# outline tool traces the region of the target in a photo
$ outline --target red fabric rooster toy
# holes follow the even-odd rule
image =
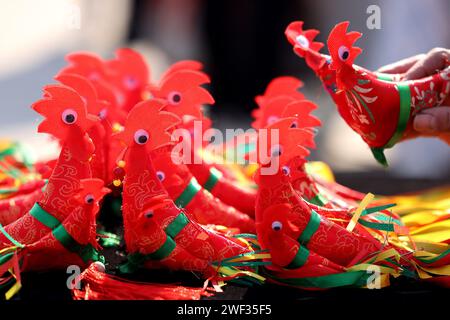
[[[402,74],[391,75],[372,72],[353,64],[356,58],[363,51],[354,45],[355,41],[362,35],[358,32],[347,32],[349,22],[343,22],[336,25],[330,33],[327,41],[330,56],[324,55],[318,52],[324,44],[314,41],[315,36],[320,32],[316,30],[303,30],[303,21],[298,21],[290,24],[286,30],[286,35],[289,41],[294,47],[294,51],[301,57],[305,58],[307,64],[319,77],[336,104],[339,112],[350,127],[359,134],[371,149],[378,162],[387,165],[384,149],[393,147],[397,142],[417,135],[412,126],[412,120],[417,113],[425,108],[440,106],[448,97],[450,92],[450,66],[430,76],[422,79],[407,81],[402,81]]]
[[[123,185],[123,213],[125,233],[125,242],[130,253],[128,261],[121,269],[126,273],[142,266],[151,268],[164,267],[177,270],[185,270],[201,272],[206,278],[212,277],[217,279],[223,270],[223,259],[239,259],[240,255],[251,253],[251,249],[243,242],[237,238],[229,238],[210,230],[204,228],[185,214],[170,198],[159,178],[150,155],[152,151],[163,146],[171,143],[171,136],[168,130],[176,126],[179,122],[179,118],[173,114],[162,110],[165,105],[157,100],[149,100],[137,104],[130,112],[125,124],[124,131],[116,135],[126,144],[125,159],[125,169],[126,173]],[[246,276],[245,271],[232,268],[234,276]]]

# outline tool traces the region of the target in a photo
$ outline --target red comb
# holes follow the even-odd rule
[[[303,83],[301,80],[291,76],[282,76],[273,79],[268,85],[263,95],[258,96],[254,99],[261,109],[264,107],[264,103],[271,98],[284,95],[291,96],[296,99],[303,99],[304,95],[298,90],[303,87]]]
[[[326,60],[319,52],[322,47],[323,47],[323,43],[314,41],[315,37],[319,34],[319,31],[314,29],[303,30],[303,21],[295,21],[288,25],[286,29],[285,34],[288,40],[294,47],[294,52],[301,57],[305,58],[307,64],[314,70],[316,70],[323,66]]]
[[[295,100],[291,96],[286,95],[282,96],[274,97],[269,100],[265,102],[264,106],[254,111],[252,114],[255,117],[255,121],[251,124],[253,128],[258,129],[263,128],[277,121],[282,117],[282,113],[284,109],[287,105]]]
[[[143,145],[150,150],[153,150],[157,148],[171,143],[171,135],[168,130],[178,124],[180,119],[176,115],[161,110],[164,106],[163,102],[156,100],[147,100],[137,104],[129,113],[125,123],[124,130],[116,135],[120,139],[125,142],[127,146],[139,145]],[[142,136],[146,136],[144,144],[138,138]]]
[[[315,147],[314,139],[314,135],[311,131],[292,127],[292,123],[297,119],[294,116],[289,118],[283,118],[271,125],[267,127],[270,130],[279,129],[279,144],[282,145],[283,149],[282,155],[280,157],[280,163],[284,164],[295,156],[306,157],[309,155],[309,150],[304,147],[308,147],[312,148]]]
[[[129,48],[122,48],[115,51],[116,57],[113,59],[106,62],[108,70],[113,77],[114,85],[127,91],[135,90],[137,88],[143,89],[149,81],[150,77],[150,71],[144,57],[139,53]]]
[[[316,109],[317,109],[317,105],[309,100],[302,100],[298,101],[294,101],[288,104],[284,109],[281,115],[283,117],[294,117],[299,119],[295,121],[295,126],[298,128],[306,128],[313,129],[313,128],[321,125],[321,121],[310,113]]]
[[[165,100],[167,104],[164,109],[181,117],[185,115],[189,115],[198,118],[202,118],[202,113],[201,106],[204,104],[213,104],[214,100],[210,93],[206,89],[201,87],[201,85],[209,83],[210,79],[205,73],[191,70],[180,70],[170,74],[160,83],[159,87],[151,87],[150,90],[154,97],[160,99]]]
[[[38,127],[38,132],[43,132],[51,134],[62,140],[67,139],[67,135],[75,126],[85,132],[98,120],[98,118],[87,114],[86,106],[81,97],[76,91],[68,87],[60,85],[51,85],[44,87],[44,98],[31,105],[33,109],[45,118]]]
[[[81,75],[87,78],[92,81],[95,81],[99,79],[107,79],[107,72],[105,64],[101,57],[92,53],[84,52],[77,52],[66,55],[66,59],[70,64],[59,73],[72,73]]]
[[[332,60],[330,67],[335,70],[346,64],[351,66],[356,58],[363,50],[358,47],[354,47],[353,44],[360,38],[362,34],[358,32],[347,32],[348,27],[350,23],[347,21],[338,24],[333,28],[329,35],[327,43],[328,47]]]
[[[292,123],[298,118],[292,117],[289,118],[283,118],[263,129],[259,130],[258,134],[257,153],[256,157],[260,164],[268,164],[266,162],[269,157],[271,162],[276,160],[279,166],[283,166],[295,157],[301,157],[306,158],[309,154],[309,150],[304,147],[315,147],[314,136],[311,130],[292,128]],[[251,156],[255,157],[254,151],[246,157],[248,160]]]

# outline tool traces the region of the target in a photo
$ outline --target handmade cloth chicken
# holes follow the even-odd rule
[[[312,205],[303,200],[293,188],[290,176],[293,168],[291,160],[295,159],[295,167],[309,154],[307,147],[314,147],[313,132],[309,126],[306,112],[301,116],[284,117],[259,131],[257,158],[260,164],[256,178],[259,187],[256,205],[256,223],[258,239],[262,249],[269,249],[272,265],[265,267],[267,277],[277,283],[311,289],[347,286],[365,287],[369,284],[370,268],[378,268],[381,276],[379,285],[384,286],[389,284],[389,275],[397,276],[402,275],[420,279],[441,275],[442,267],[447,268],[450,257],[446,252],[418,252],[414,250],[416,244],[410,242],[408,231],[399,221],[382,211],[387,207],[365,209],[371,200],[371,196],[366,196],[357,210],[342,210],[330,209]],[[299,108],[301,104],[294,105],[290,108]],[[436,260],[429,259],[438,253]],[[446,279],[437,277],[441,282]]]
[[[33,104],[33,109],[45,117],[39,126],[37,131],[48,133],[61,141],[62,147],[59,157],[41,197],[25,215],[4,227],[0,227],[0,261],[5,262],[4,250],[13,247],[20,248],[21,270],[47,270],[57,268],[63,268],[71,264],[85,265],[100,258],[96,241],[96,215],[99,208],[98,203],[109,190],[103,187],[103,180],[91,178],[90,162],[94,149],[92,141],[86,133],[97,121],[96,117],[90,116],[87,112],[85,103],[79,94],[71,88],[59,85],[49,85],[44,88],[44,98]],[[10,257],[8,250],[6,257]]]
[[[238,238],[230,238],[210,230],[204,228],[185,214],[183,209],[176,206],[163,186],[154,167],[150,154],[156,148],[169,144],[172,140],[168,130],[178,124],[179,118],[173,114],[162,110],[165,105],[157,100],[149,100],[137,104],[129,113],[123,132],[118,133],[118,137],[126,144],[125,159],[125,168],[126,174],[123,183],[123,215],[126,247],[129,253],[128,262],[120,268],[124,272],[129,272],[141,266],[150,268],[161,267],[178,270],[184,270],[200,272],[207,278],[219,278],[223,272],[231,272],[230,277],[246,277],[250,271],[233,268],[225,268],[225,260],[241,259],[252,253],[251,248]]]
[[[233,228],[245,233],[250,232],[254,232],[255,228],[253,219],[246,214],[240,212],[233,207],[225,204],[200,185],[187,166],[182,163],[175,163],[176,159],[173,159],[173,151],[171,146],[156,149],[151,155],[159,179],[176,205],[186,210],[186,214],[198,223],[206,225],[211,224],[219,225]]]
[[[330,57],[319,52],[323,44],[313,40],[319,32],[313,29],[309,30],[303,30],[303,21],[295,21],[288,26],[285,33],[289,41],[294,47],[296,54],[305,59],[308,66],[315,72],[334,101],[340,114],[350,127],[359,134],[371,149],[377,161],[386,166],[387,161],[383,150],[393,147],[398,141],[419,135],[412,129],[412,122],[415,115],[423,109],[439,106],[448,99],[450,91],[450,66],[432,75],[419,80],[402,81],[402,74],[392,75],[372,72],[353,64],[356,58],[363,51],[354,45],[355,41],[362,35],[358,32],[347,32],[349,22],[343,22],[336,25],[330,33],[327,41]]]

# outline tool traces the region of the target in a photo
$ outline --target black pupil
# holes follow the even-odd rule
[[[283,168],[283,173],[286,174],[288,173],[288,169],[287,168]]]
[[[149,211],[150,212],[147,212],[145,216],[148,218],[154,217],[153,216],[153,212]]]
[[[142,135],[138,137],[138,139],[139,143],[144,144],[142,143],[146,143],[148,139],[145,135]]]
[[[91,203],[95,200],[91,197],[90,197],[87,199],[87,203]]]
[[[179,94],[175,94],[174,96],[173,94],[173,102],[176,102],[177,103],[181,101],[181,96]]]
[[[65,119],[67,123],[73,123],[75,120],[75,116],[73,114],[69,114],[65,116]]]
[[[348,57],[349,55],[349,52],[348,51],[344,51],[342,55],[342,57],[345,61]]]
[[[297,124],[295,122],[291,124],[291,128],[297,128]]]
[[[158,174],[158,179],[161,180],[163,179],[163,175],[162,174]]]
[[[278,226],[274,226],[274,230],[278,231],[279,229],[280,231],[280,226],[276,225]]]

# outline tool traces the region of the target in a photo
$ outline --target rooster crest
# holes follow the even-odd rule
[[[51,134],[61,140],[65,140],[69,132],[75,128],[79,128],[82,132],[86,132],[99,119],[96,117],[87,113],[86,106],[81,96],[74,90],[66,86],[60,85],[49,85],[44,88],[44,98],[38,101],[32,105],[32,109],[44,116],[44,120],[38,125],[38,132]]]
[[[358,55],[362,52],[361,48],[353,46],[356,41],[362,36],[362,33],[354,31],[348,32],[347,31],[349,25],[349,21],[345,21],[338,24],[334,27],[330,33],[328,38],[327,43],[332,60],[330,67],[331,69],[339,71],[344,65],[352,66],[354,61]]]
[[[175,63],[170,66],[164,73],[161,77],[161,82],[162,82],[173,73],[182,70],[189,70],[201,72],[203,65],[201,62],[193,60],[183,60]]]
[[[86,52],[75,52],[66,56],[66,60],[69,62],[69,66],[63,69],[60,73],[72,73],[81,75],[87,78],[92,81],[103,80],[107,78],[107,72],[106,68],[105,63],[102,58],[94,54]]]
[[[263,128],[277,121],[282,118],[281,114],[285,107],[294,100],[291,96],[284,95],[274,97],[264,104],[264,107],[255,110],[252,114],[255,120],[252,124],[252,128],[258,129]]]
[[[284,109],[280,117],[294,117],[298,119],[290,126],[292,127],[311,130],[313,133],[315,128],[321,126],[321,122],[316,116],[312,115],[312,111],[316,110],[318,106],[311,101],[305,99],[305,100],[294,101],[288,104]],[[310,147],[314,147],[314,145],[309,145]]]
[[[80,75],[67,73],[56,75],[55,80],[59,81],[62,84],[75,90],[82,98],[86,105],[88,113],[96,115],[99,115],[101,110],[104,106],[104,102],[100,101],[99,100],[95,87],[91,81],[84,77]]]

